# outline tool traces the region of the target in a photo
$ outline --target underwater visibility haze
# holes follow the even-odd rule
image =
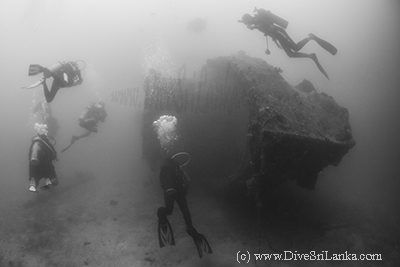
[[[337,266],[398,266],[400,262],[400,137],[399,115],[400,111],[400,31],[400,3],[395,0],[303,0],[235,0],[201,0],[97,1],[6,0],[0,2],[0,120],[2,137],[0,143],[0,266],[223,266],[243,266],[238,261],[238,252],[263,253],[326,251],[330,253],[381,254],[382,261],[336,261]],[[314,190],[303,189],[290,182],[277,187],[271,194],[263,216],[257,218],[254,207],[248,209],[214,194],[215,190],[202,185],[202,178],[191,172],[194,182],[186,196],[195,227],[207,237],[214,252],[199,259],[193,239],[186,233],[183,217],[177,205],[169,219],[174,229],[176,245],[159,248],[157,233],[157,208],[165,202],[159,179],[159,165],[154,171],[142,157],[143,89],[146,76],[154,70],[165,76],[176,77],[184,64],[187,77],[198,77],[207,59],[235,54],[239,51],[281,69],[283,78],[294,87],[306,78],[320,91],[333,97],[338,104],[348,109],[355,146],[343,158],[338,166],[328,166],[320,175]],[[48,67],[60,61],[82,61],[82,85],[60,89],[50,106],[59,126],[55,137],[58,160],[54,164],[59,181],[59,186],[37,193],[28,192],[28,154],[32,139],[37,133],[33,126],[42,120],[32,111],[37,103],[45,101],[42,86],[31,89],[20,89],[39,80],[44,75],[28,76],[29,65],[34,64]],[[296,43],[312,33],[334,44],[338,51],[334,57],[311,40],[300,52],[316,53],[330,80],[322,74],[311,59],[290,58],[269,38],[269,56],[265,52],[267,45],[264,35],[259,30],[251,30],[238,21],[246,13],[252,14],[255,7],[270,10],[289,22],[286,31]],[[79,140],[65,152],[60,151],[70,143],[71,136],[85,133],[77,118],[90,103],[104,101],[107,114],[105,121],[98,124],[98,132]],[[330,261],[283,260],[253,260],[249,263],[258,266],[332,266]],[[130,105],[124,99],[127,91],[133,92],[135,98]],[[177,139],[185,137],[172,135]]]

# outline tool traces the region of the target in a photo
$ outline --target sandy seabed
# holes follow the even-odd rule
[[[257,221],[256,208],[237,207],[224,198],[212,196],[201,190],[189,192],[188,201],[195,227],[208,238],[214,253],[199,259],[193,240],[185,232],[183,219],[177,206],[170,219],[175,235],[176,245],[160,249],[158,245],[156,209],[163,203],[162,194],[156,174],[133,178],[127,177],[111,182],[99,182],[99,178],[84,172],[74,172],[55,188],[35,194],[26,190],[26,199],[2,204],[0,250],[0,267],[70,267],[81,266],[112,267],[159,266],[340,266],[399,266],[400,256],[398,216],[391,216],[391,211],[382,209],[378,211],[368,206],[363,207],[345,204],[338,201],[315,201],[312,194],[289,187],[279,189],[271,197],[270,204],[263,207],[263,213]],[[309,254],[314,251],[318,254],[328,250],[328,255],[344,253],[359,255],[363,253],[382,254],[382,261],[336,261],[294,260],[294,253]],[[293,260],[255,260],[254,253],[278,253],[284,251],[292,251],[285,254]],[[251,255],[249,263],[238,263],[238,252]],[[248,258],[242,256],[239,260]]]

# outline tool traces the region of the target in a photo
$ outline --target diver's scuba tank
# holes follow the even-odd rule
[[[257,16],[263,20],[267,21],[270,24],[275,24],[285,29],[287,28],[289,22],[282,18],[276,15],[271,12],[264,9],[258,9],[256,8],[255,7],[254,12],[256,12]]]
[[[40,141],[37,139],[33,139],[32,141],[33,143],[31,147],[30,164],[33,166],[38,166],[40,163],[40,159],[39,161],[41,150]]]
[[[86,107],[78,119],[78,120],[81,125],[82,122],[83,124],[88,115],[90,107]]]

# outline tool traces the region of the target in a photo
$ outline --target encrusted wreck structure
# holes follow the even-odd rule
[[[281,70],[268,65],[264,60],[250,57],[243,53],[207,60],[198,77],[186,78],[181,69],[177,78],[163,77],[155,71],[150,72],[144,84],[145,96],[143,130],[143,156],[155,170],[164,155],[152,126],[152,122],[162,115],[174,115],[178,121],[177,128],[179,139],[172,153],[182,151],[188,152],[191,156],[191,163],[186,167],[191,177],[209,184],[223,186],[235,184],[246,187],[246,181],[256,178],[256,185],[261,188],[282,183],[289,180],[295,180],[299,186],[313,189],[320,172],[329,165],[338,165],[343,157],[355,144],[353,138],[347,109],[338,105],[333,98],[324,93],[317,92],[311,83],[305,80],[299,85],[294,87],[288,84],[280,75]]]

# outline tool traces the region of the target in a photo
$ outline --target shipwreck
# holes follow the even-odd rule
[[[179,71],[178,77],[164,77],[154,70],[149,73],[144,84],[145,98],[143,124],[143,158],[148,161],[151,167],[156,170],[166,153],[161,148],[151,123],[162,115],[171,115],[177,118],[177,132],[178,140],[170,153],[185,151],[191,155],[191,163],[184,167],[192,177],[209,185],[222,186],[235,185],[246,188],[246,182],[256,179],[257,188],[263,188],[278,185],[292,179],[301,187],[314,189],[319,173],[329,165],[337,166],[345,154],[355,145],[349,120],[349,114],[347,109],[337,104],[333,98],[325,93],[317,91],[311,83],[306,80],[294,87],[288,84],[280,75],[281,70],[269,65],[262,59],[251,57],[242,52],[233,55],[209,59],[196,76],[187,79],[184,68]]]

